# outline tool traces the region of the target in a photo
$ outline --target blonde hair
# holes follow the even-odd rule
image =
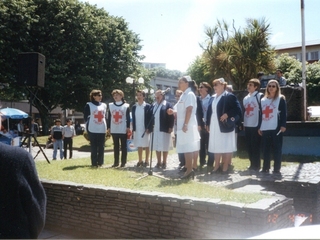
[[[182,90],[177,89],[176,91],[177,92],[175,93],[180,95],[184,92]]]
[[[122,90],[118,89],[114,89],[111,94],[113,97],[114,94],[118,94],[123,98],[124,98],[124,94]]]
[[[283,97],[281,98],[285,99],[285,96],[281,94],[281,91],[279,83],[277,80],[272,79],[270,80],[269,80],[265,90],[265,96],[263,97],[267,98],[271,95],[270,94],[268,90],[268,87],[270,83],[274,83],[275,84],[277,89],[274,97],[272,98],[275,99],[278,97]]]
[[[214,79],[212,82],[212,84],[213,86],[218,83],[224,85],[224,89],[228,88],[227,87],[227,82],[223,79],[225,78],[220,78],[218,79]]]

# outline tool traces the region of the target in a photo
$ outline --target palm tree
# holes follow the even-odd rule
[[[234,27],[234,23],[231,31],[228,24],[223,20],[221,23],[219,20],[215,27],[206,29],[205,33],[207,37],[205,44],[201,45],[204,51],[203,57],[208,65],[212,78],[224,77],[227,81],[233,85],[234,89],[244,89],[248,81],[256,76],[258,71],[264,71],[269,72],[275,69],[274,64],[275,50],[268,44],[269,30],[269,26],[264,19],[260,20],[252,19],[247,19],[247,27],[242,31]]]

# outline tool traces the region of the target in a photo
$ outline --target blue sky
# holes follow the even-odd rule
[[[129,27],[133,32],[137,33],[142,41],[143,48],[140,54],[145,55],[145,62],[155,62],[166,63],[167,69],[185,71],[191,62],[202,52],[198,44],[204,42],[205,38],[204,30],[206,26],[213,27],[217,22],[217,20],[226,20],[231,26],[233,19],[237,28],[246,26],[246,19],[250,18],[254,18],[258,19],[265,18],[270,25],[270,44],[274,46],[279,45],[293,43],[301,43],[301,15],[300,0],[82,0],[100,8],[104,8],[110,15],[122,17],[129,23]],[[308,44],[308,41],[320,40],[320,32],[319,28],[320,18],[320,0],[304,0],[305,7],[304,11],[305,19],[305,39]]]

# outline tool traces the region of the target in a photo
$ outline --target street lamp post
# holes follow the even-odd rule
[[[150,99],[149,100],[150,96],[152,96],[154,94],[154,90],[152,88],[150,89],[145,88],[143,91],[144,91],[146,95],[145,99],[147,99],[144,101],[149,102],[151,101],[149,101]]]
[[[144,79],[141,77],[136,80],[130,77],[127,77],[126,79],[126,83],[134,85],[133,86],[133,104],[135,101],[134,102],[135,97],[135,88],[137,84],[142,84],[144,83]]]

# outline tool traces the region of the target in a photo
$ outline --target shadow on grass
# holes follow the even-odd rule
[[[79,150],[77,151],[82,152],[90,152],[91,150],[91,146],[89,145],[83,145],[77,149]],[[105,152],[109,152],[114,150],[108,145],[106,145],[105,148]]]
[[[179,185],[184,184],[188,182],[188,180],[172,179],[162,179],[157,187],[161,188],[169,186],[181,186]]]
[[[77,170],[75,169],[84,168],[95,169],[97,168],[92,168],[91,165],[76,165],[74,166],[69,166],[62,169],[64,171]]]
[[[85,145],[81,146],[78,150],[79,151],[86,152],[90,152],[91,150],[91,149],[90,145]]]

